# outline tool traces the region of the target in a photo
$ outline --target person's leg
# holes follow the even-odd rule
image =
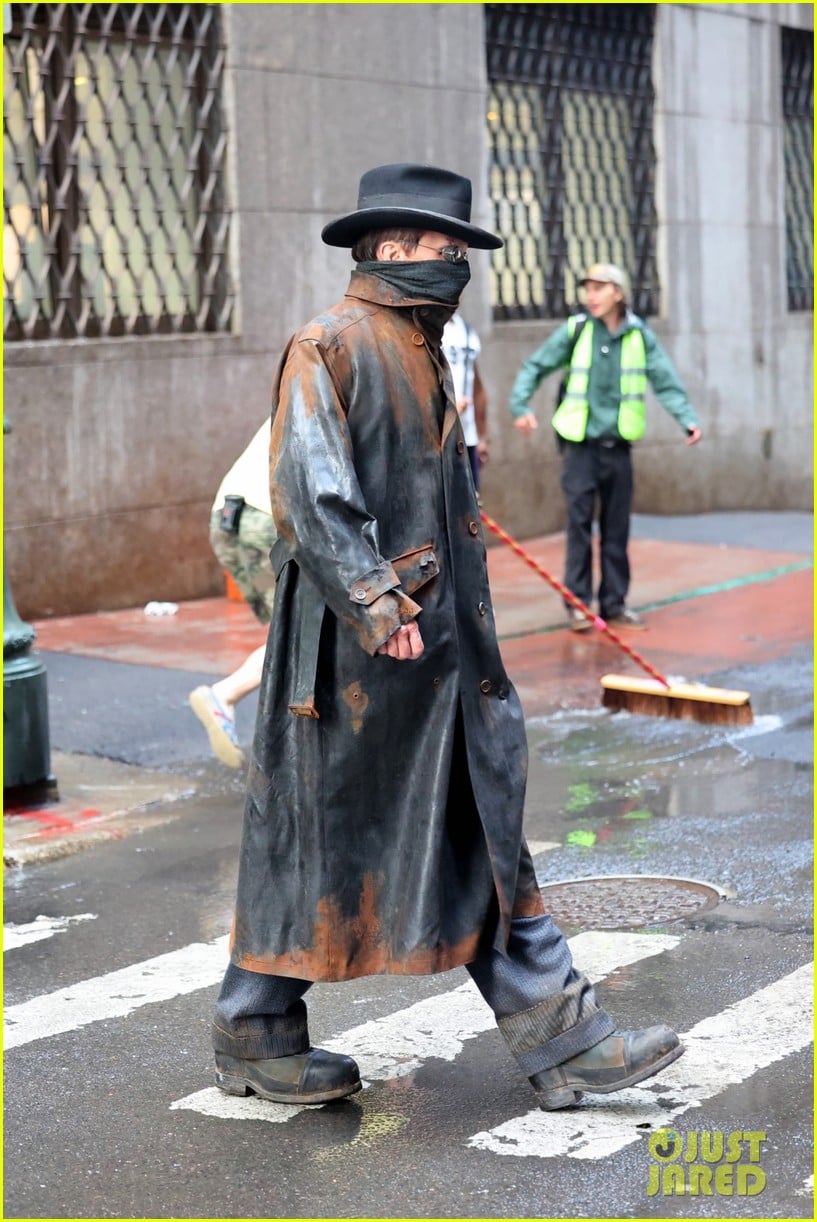
[[[271,515],[246,504],[241,516],[232,572],[233,577],[260,625],[267,627],[271,618],[274,604],[275,580],[270,561],[270,552],[278,537]],[[260,686],[266,646],[261,645],[249,655],[237,670],[211,686],[219,700],[230,708]]]
[[[361,1089],[358,1067],[352,1058],[311,1047],[304,995],[311,986],[311,981],[248,971],[230,963],[226,971],[215,1009],[212,1027],[212,1041],[215,1052],[217,1086],[227,1093],[242,1096],[252,1093],[277,1102],[320,1103],[344,1097]]]
[[[591,982],[573,966],[570,950],[564,937],[549,915],[513,919],[506,957],[492,949],[484,950],[467,968],[496,1017],[500,1031],[523,1072],[529,1077],[542,1110],[553,1110],[574,1104],[584,1092],[609,1093],[628,1087],[661,1071],[684,1052],[673,1030],[660,1024],[641,1031],[617,1031],[612,1017],[598,1005]]]
[[[227,967],[215,1008],[212,1029],[213,1045],[216,1050],[255,1059],[288,1055],[306,1051],[309,1047],[309,1038],[306,1005],[302,999],[312,982],[298,978],[279,976],[249,971],[230,963]]]
[[[229,573],[261,625],[269,624],[274,600],[274,578],[268,554],[277,537],[271,515],[244,505],[237,534],[225,532],[220,526],[220,514],[214,513],[211,520],[210,540],[213,551],[224,569]],[[235,720],[235,704],[260,686],[266,645],[261,645],[249,655],[237,670],[210,686],[202,685],[190,693],[189,704],[207,731],[211,748],[216,757],[229,767],[238,768],[244,764],[244,754],[238,742]]]
[[[249,655],[236,671],[213,684],[211,689],[220,701],[232,711],[236,703],[260,686],[266,647],[261,645]]]
[[[596,496],[595,460],[592,446],[582,444],[566,443],[562,454],[561,483],[567,511],[566,532],[566,551],[564,575],[564,584],[571,592],[588,605],[592,599],[592,527]]]
[[[482,951],[467,968],[484,998],[495,1014],[501,1032],[526,1076],[556,1066],[593,1046],[615,1030],[614,1020],[599,1006],[590,980],[575,969],[567,941],[550,916],[546,915],[512,919],[506,956],[492,948]]]
[[[603,618],[613,618],[624,609],[630,582],[628,548],[633,489],[631,453],[629,447],[618,447],[611,449],[600,449],[600,474],[599,483],[600,505],[601,579],[599,594],[600,611]]]

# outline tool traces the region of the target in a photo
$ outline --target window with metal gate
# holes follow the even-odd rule
[[[813,311],[814,137],[813,98],[813,31],[781,27],[781,41],[786,233],[786,266],[788,307],[790,311]]]
[[[11,27],[4,37],[4,331],[6,341],[225,331],[231,328],[233,303],[228,274],[229,213],[225,182],[226,129],[222,113],[221,89],[225,55],[218,4],[117,4],[11,4]]]
[[[489,94],[487,133],[490,161],[490,191],[496,229],[506,244],[492,259],[492,301],[496,319],[561,317],[578,302],[578,283],[586,266],[598,260],[620,264],[630,276],[632,306],[643,316],[659,312],[654,194],[653,91],[651,68],[654,26],[654,4],[540,4],[510,3],[485,5],[487,69]]]

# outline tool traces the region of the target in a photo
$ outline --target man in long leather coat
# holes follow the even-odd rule
[[[351,1094],[362,1085],[353,1059],[310,1046],[304,996],[313,981],[345,980],[374,973],[426,974],[466,965],[545,1110],[572,1104],[580,1091],[614,1091],[656,1073],[683,1051],[669,1027],[622,1033],[596,1001],[590,981],[573,967],[566,941],[545,910],[522,832],[527,755],[524,716],[499,654],[477,503],[441,336],[469,277],[466,248],[495,249],[502,241],[470,223],[471,183],[457,174],[429,166],[391,165],[363,174],[357,210],[323,229],[325,243],[351,248],[356,264],[345,299],[307,324],[286,346],[273,387],[270,475],[273,513],[280,538],[272,553],[277,592],[265,662],[248,783],[231,954],[213,1021],[217,1084],[229,1093],[316,1104]]]

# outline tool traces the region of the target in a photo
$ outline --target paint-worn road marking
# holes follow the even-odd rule
[[[609,1156],[668,1123],[675,1116],[697,1106],[783,1058],[808,1046],[813,1038],[813,964],[808,964],[696,1025],[681,1037],[687,1052],[660,1075],[652,1086],[636,1087],[608,1097],[585,1095],[580,1107],[562,1112],[544,1113],[539,1109],[469,1138],[470,1147],[507,1155],[545,1158],[566,1156],[578,1159],[596,1159]]]
[[[97,919],[96,914],[85,913],[71,916],[49,917],[41,913],[31,922],[19,924],[8,924],[3,926],[3,953],[50,937],[65,930],[73,923]]]
[[[32,1041],[71,1031],[94,1022],[123,1016],[146,1004],[163,1001],[217,984],[223,976],[228,961],[228,936],[224,935],[211,943],[194,943],[183,948],[24,1002],[4,1008],[4,1048],[9,1050]]]
[[[529,840],[527,845],[532,856],[536,856],[562,847],[561,842],[547,841]]]
[[[482,999],[471,980],[451,991],[431,997],[390,1015],[355,1026],[333,1040],[320,1042],[329,1050],[354,1055],[365,1083],[388,1080],[410,1074],[430,1058],[454,1060],[462,1050],[463,1044],[495,1026],[493,1014]],[[576,936],[568,941],[576,964],[595,982],[623,967],[673,948],[681,941],[677,935],[590,931]],[[171,1108],[191,1110],[225,1119],[259,1119],[274,1123],[285,1121],[305,1109],[301,1106],[266,1102],[251,1096],[244,1099],[227,1095],[214,1086],[172,1103]]]

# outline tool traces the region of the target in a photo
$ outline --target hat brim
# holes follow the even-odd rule
[[[389,228],[412,228],[442,233],[448,236],[460,238],[476,249],[500,249],[504,244],[501,238],[467,222],[456,220],[445,214],[407,208],[372,208],[359,210],[330,222],[322,229],[322,240],[330,246],[351,247],[363,235],[373,230]]]

